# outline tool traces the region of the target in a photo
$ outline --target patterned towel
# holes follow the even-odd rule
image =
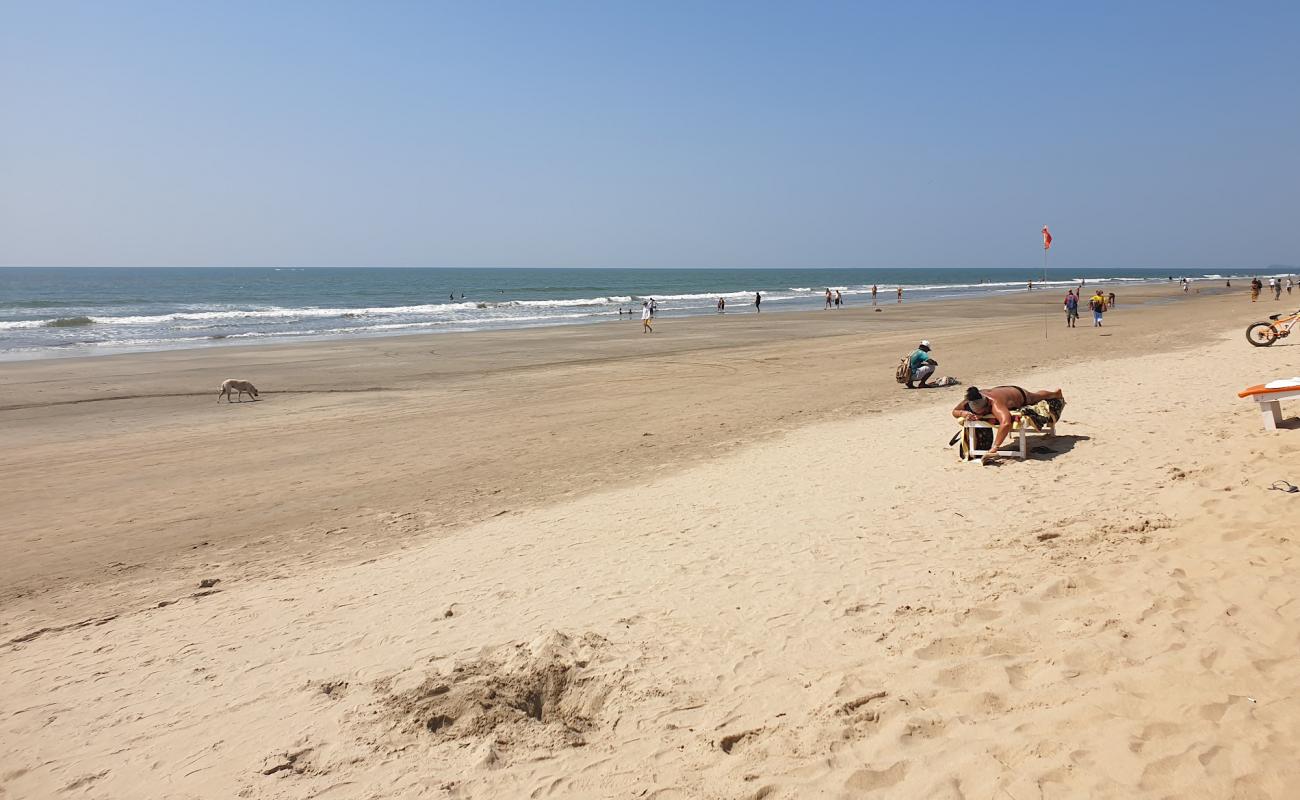
[[[1065,404],[1065,399],[1051,398],[1032,405],[1016,409],[1013,413],[1020,415],[1035,431],[1040,431],[1050,427],[1054,423],[1059,421]]]

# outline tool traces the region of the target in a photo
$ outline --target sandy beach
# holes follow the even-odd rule
[[[1287,520],[1300,496],[1268,490],[1277,479],[1299,482],[1300,423],[1265,432],[1242,387],[1300,373],[1297,343],[1250,348],[1244,325],[1287,306],[1234,294],[1181,295],[1173,285],[1127,290],[1101,329],[1065,330],[1056,293],[821,312],[665,319],[647,336],[632,322],[531,330],[162,352],[0,364],[3,492],[0,540],[0,798],[314,798],[1291,797],[1300,781],[1293,743],[1300,733],[1296,542]],[[907,392],[892,381],[894,365],[923,337],[932,341],[941,372],[968,384],[1063,388],[1069,404],[1049,454],[982,467],[957,462],[949,413],[964,387]],[[225,377],[252,379],[264,393],[258,403],[215,403]]]

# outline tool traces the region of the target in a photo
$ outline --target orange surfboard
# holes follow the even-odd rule
[[[1255,395],[1273,393],[1291,392],[1300,391],[1300,384],[1274,388],[1267,388],[1266,385],[1255,385],[1239,392],[1238,396],[1243,398]]]

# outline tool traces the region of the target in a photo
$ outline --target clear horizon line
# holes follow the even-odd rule
[[[82,264],[36,265],[4,264],[0,269],[256,269],[283,270],[384,269],[442,270],[469,269],[494,270],[577,270],[752,271],[847,271],[948,269],[971,270],[1007,270],[1030,271],[1040,275],[1043,271],[1042,265],[1020,266],[854,266],[728,267],[674,266],[652,267],[614,266],[586,267],[562,266],[514,266],[506,265],[484,266],[410,265],[134,265],[90,265]],[[1046,271],[1071,270],[1141,270],[1179,272],[1220,270],[1255,270],[1280,268],[1300,270],[1300,266],[1279,263],[1265,265],[1207,266],[1173,268],[1165,266],[1048,266]]]

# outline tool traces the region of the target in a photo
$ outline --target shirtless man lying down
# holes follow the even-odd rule
[[[982,463],[988,463],[1008,436],[1012,425],[1012,411],[1044,400],[1063,397],[1061,390],[1030,392],[1018,386],[1001,386],[983,390],[972,386],[967,389],[963,400],[952,411],[953,417],[960,420],[973,420],[991,417],[997,421],[998,425],[991,449],[982,458]]]

